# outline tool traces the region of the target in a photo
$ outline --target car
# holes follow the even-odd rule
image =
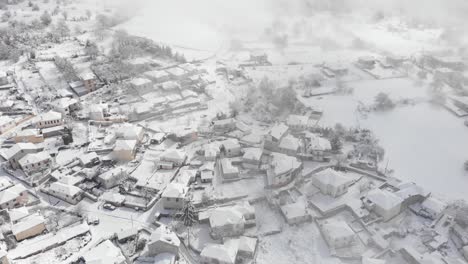
[[[98,225],[100,222],[99,218],[94,216],[88,216],[87,219],[87,224],[90,225]]]
[[[113,211],[114,210],[117,208],[113,205],[109,203],[107,203],[103,205],[103,208],[109,210]]]

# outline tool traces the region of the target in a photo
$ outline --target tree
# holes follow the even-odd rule
[[[65,20],[62,19],[58,21],[55,27],[56,32],[57,32],[61,39],[63,39],[70,36],[70,30],[65,21]]]
[[[87,41],[85,49],[86,54],[92,59],[95,59],[99,54],[99,49],[96,43],[89,41]]]
[[[193,225],[193,224],[197,222],[195,213],[195,209],[193,205],[189,199],[184,205],[184,206],[180,212],[180,214],[179,219],[183,222],[185,226],[189,227]]]
[[[52,19],[48,12],[46,11],[44,11],[44,12],[40,17],[41,22],[46,26],[50,25],[52,21]]]
[[[377,110],[387,110],[393,108],[395,105],[391,99],[390,98],[388,94],[381,92],[375,96],[375,106]]]
[[[40,9],[38,5],[36,4],[32,7],[32,11],[39,11]]]
[[[333,151],[340,151],[342,149],[343,145],[343,144],[339,136],[335,135],[330,141],[331,147]]]

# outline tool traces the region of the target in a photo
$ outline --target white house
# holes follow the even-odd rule
[[[179,183],[169,183],[161,196],[163,205],[164,208],[169,209],[181,209],[183,208],[187,198],[189,188]]]
[[[52,158],[47,152],[43,151],[42,152],[34,153],[30,153],[26,155],[18,161],[18,163],[23,171],[26,175],[32,175],[36,173],[40,173],[46,171],[50,169],[52,165]]]
[[[282,138],[288,133],[289,129],[289,127],[282,123],[273,126],[268,133],[264,138],[264,148],[272,151],[276,151],[279,144]]]
[[[12,169],[16,169],[20,168],[19,161],[22,158],[27,155],[27,154],[40,152],[43,149],[37,145],[30,143],[17,143],[5,151],[5,153],[6,157],[9,162]]]
[[[246,221],[242,213],[234,208],[230,207],[223,207],[214,209],[210,213],[209,220],[211,231],[210,233],[212,237],[216,239],[226,237],[230,237],[242,235],[244,233],[245,223]]]
[[[382,217],[385,222],[396,216],[400,213],[403,201],[401,198],[393,193],[386,190],[376,189],[372,189],[363,200],[363,204],[369,211],[373,211],[378,215]]]
[[[238,140],[236,139],[229,139],[224,141],[223,141],[221,145],[223,150],[226,157],[235,157],[240,155],[241,153],[241,147]]]
[[[0,134],[2,134],[15,127],[16,125],[16,124],[15,120],[8,116],[0,116]]]
[[[119,138],[127,140],[135,140],[139,143],[143,140],[144,136],[145,133],[143,128],[139,126],[127,123],[120,125],[117,128],[116,133],[116,137]]]
[[[242,158],[242,164],[244,168],[258,169],[260,167],[261,161],[263,154],[263,149],[259,148],[245,148],[244,150],[244,154]]]
[[[298,115],[289,115],[287,119],[286,123],[291,130],[298,131],[306,130],[309,126],[309,118],[308,116]]]
[[[329,168],[315,174],[313,177],[312,183],[320,190],[322,194],[329,195],[333,197],[337,197],[347,192],[350,181],[346,176],[344,176],[342,172],[336,171],[330,168]]]
[[[431,219],[435,219],[447,208],[447,204],[440,200],[432,196],[431,196],[424,200],[421,204],[421,209],[422,213]]]
[[[307,209],[306,204],[302,201],[297,201],[297,202],[284,205],[280,207],[281,212],[288,224],[298,224],[311,220],[311,216]]]
[[[130,81],[130,85],[140,94],[148,93],[154,90],[153,84],[151,81],[151,80],[144,78],[135,78]]]
[[[1,191],[0,192],[0,209],[6,209],[6,208],[10,209],[24,205],[28,203],[29,199],[27,190],[24,186],[20,184],[17,184]]]
[[[52,106],[56,111],[61,113],[65,115],[68,115],[80,109],[80,103],[77,99],[65,97],[66,98],[62,98],[55,100],[57,101],[52,102]]]
[[[205,245],[205,246],[200,254],[201,260],[201,264],[235,264],[236,262],[238,250],[238,241],[234,241],[230,240],[223,244],[214,244],[210,243]]]
[[[136,154],[137,145],[137,141],[135,140],[122,140],[118,139],[120,140],[116,140],[115,145],[113,149],[113,154],[116,159],[120,161],[130,161],[134,159]]]
[[[291,135],[287,135],[281,139],[279,146],[279,151],[285,154],[293,156],[297,154],[299,150],[300,144],[300,140],[295,137]]]
[[[103,121],[106,120],[106,115],[108,114],[109,106],[106,104],[98,103],[100,104],[93,104],[88,107],[88,118],[91,120],[99,121]]]
[[[150,240],[148,243],[148,252],[150,256],[155,256],[159,254],[166,253],[170,253],[178,257],[179,253],[180,241],[176,234],[168,229],[166,226],[162,225],[152,233]]]
[[[357,236],[347,223],[341,220],[337,220],[331,219],[332,220],[327,220],[322,223],[320,223],[320,227],[323,235],[326,241],[329,246],[336,249],[341,248],[348,247],[354,244],[358,240]]]
[[[40,129],[52,127],[59,126],[63,125],[63,117],[61,113],[54,111],[49,111],[49,112],[42,114],[38,116],[34,119],[33,123],[36,128],[40,128]]]
[[[50,185],[46,190],[46,192],[53,196],[54,196],[71,204],[77,204],[83,197],[83,191],[79,188],[78,187],[62,183],[63,182],[54,182],[50,184]]]
[[[103,173],[99,175],[96,179],[97,182],[101,183],[104,188],[109,189],[114,187],[118,185],[127,175],[127,174],[126,170],[122,167],[116,167]]]
[[[83,258],[85,261],[85,263],[90,263],[103,264],[107,263],[112,264],[123,264],[127,263],[126,259],[119,247],[115,246],[110,240],[106,240],[96,246],[91,247],[90,249],[83,254]]]
[[[331,144],[329,140],[312,133],[308,132],[306,134],[305,132],[305,137],[307,140],[307,153],[312,154],[316,156],[322,157],[327,153],[331,151]]]
[[[170,80],[170,76],[166,71],[160,70],[151,70],[153,71],[148,71],[143,73],[144,77],[149,79],[156,83],[160,83],[165,82]]]
[[[204,149],[204,155],[205,161],[215,161],[218,156],[219,156],[220,150],[219,146],[217,144],[211,143],[212,144],[207,144],[203,147]]]
[[[173,163],[174,166],[182,166],[186,160],[187,158],[187,154],[184,152],[180,150],[176,149],[172,149],[165,151],[160,157],[161,161],[164,161]]]
[[[46,231],[45,221],[44,217],[38,214],[34,214],[27,217],[23,219],[17,223],[13,225],[12,224],[11,230],[17,241],[19,241],[41,234],[45,229]]]
[[[224,158],[220,160],[220,167],[223,179],[226,180],[230,180],[237,179],[239,176],[239,170],[237,167],[233,166],[230,159]]]
[[[236,120],[233,118],[229,118],[227,119],[217,120],[213,121],[213,128],[215,132],[221,132],[226,133],[224,132],[229,132],[236,129]]]
[[[267,171],[267,185],[270,187],[279,187],[284,185],[288,183],[293,179],[301,172],[303,165],[297,158],[281,153],[272,152],[270,156],[270,165]]]

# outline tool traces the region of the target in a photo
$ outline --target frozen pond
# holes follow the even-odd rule
[[[412,80],[404,79],[392,79],[383,81],[362,81],[354,84],[355,88],[354,94],[350,96],[330,96],[319,99],[306,99],[307,103],[324,108],[324,115],[320,124],[327,125],[334,125],[337,121],[348,126],[354,126],[367,127],[374,131],[386,151],[385,163],[389,161],[389,168],[395,169],[395,176],[403,180],[414,181],[430,190],[444,195],[450,198],[466,198],[466,191],[468,187],[468,175],[463,168],[464,161],[468,159],[468,127],[464,126],[462,119],[458,118],[445,109],[424,102],[427,98],[426,88],[415,86]],[[360,101],[367,104],[373,101],[374,96],[381,91],[387,92],[394,98],[398,98],[401,93],[420,102],[418,104],[399,107],[392,111],[380,113],[373,113],[365,117],[360,116],[355,110]]]

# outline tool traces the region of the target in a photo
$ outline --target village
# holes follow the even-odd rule
[[[404,180],[388,164],[386,152],[371,129],[340,124],[326,125],[320,122],[327,112],[321,105],[333,95],[348,95],[359,88],[359,83],[368,80],[384,83],[399,80],[416,82],[431,88],[431,102],[463,121],[468,114],[468,98],[465,87],[468,83],[467,61],[439,53],[419,53],[412,56],[371,52],[338,62],[277,64],[271,61],[268,51],[256,48],[235,52],[236,57],[216,55],[199,59],[188,59],[175,48],[113,28],[122,22],[109,10],[90,10],[74,1],[7,1],[0,13],[2,24],[14,26],[8,37],[2,30],[0,44],[13,48],[22,46],[19,58],[0,58],[0,264],[53,263],[226,264],[271,263],[428,264],[462,264],[468,262],[468,206],[465,201],[454,201],[415,182]],[[396,99],[383,91],[364,103],[360,102],[355,112],[361,116],[419,103],[412,99]],[[23,25],[14,24],[15,19],[29,21]]]

